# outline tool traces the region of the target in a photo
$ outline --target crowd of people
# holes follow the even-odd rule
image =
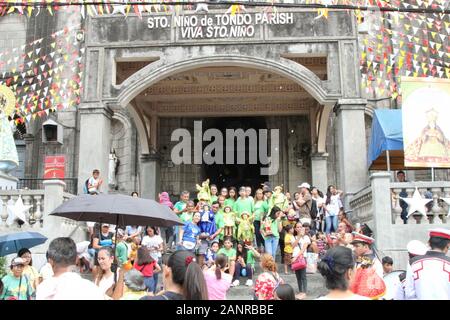
[[[379,258],[373,247],[374,240],[363,226],[353,225],[347,217],[341,198],[342,191],[330,185],[324,193],[304,182],[292,196],[279,186],[272,189],[267,182],[253,193],[249,186],[220,188],[206,181],[198,186],[195,200],[187,190],[181,193],[179,201],[173,204],[167,192],[159,193],[159,202],[173,210],[185,225],[171,228],[160,228],[153,226],[114,226],[107,224],[90,224],[90,240],[75,244],[71,238],[57,238],[50,243],[47,255],[47,264],[38,272],[32,265],[31,252],[24,248],[11,263],[11,273],[2,278],[1,299],[79,299],[210,300],[224,300],[231,287],[243,285],[253,288],[255,300],[304,300],[308,293],[308,273],[318,270],[325,280],[329,293],[318,299],[379,299],[386,295],[386,285],[382,278],[392,270],[393,260],[389,257]],[[450,230],[439,229],[430,231],[430,250],[422,249],[417,253],[417,244],[407,247],[412,258],[407,271],[399,277],[395,292],[388,295],[393,299],[450,298],[449,276],[435,271],[440,268],[431,264],[444,263],[444,273],[448,268],[450,259],[446,256],[450,245]],[[283,281],[282,270],[285,274],[294,273],[297,280],[298,295],[291,285]],[[413,275],[419,263],[423,266],[431,263],[430,267],[421,271],[430,275],[418,278]],[[97,194],[92,185],[102,183],[97,174],[95,181],[87,181],[88,193]],[[441,288],[438,294],[430,292],[435,285]],[[81,275],[92,273],[92,282]],[[160,274],[162,286],[158,287]],[[132,196],[139,197],[135,191]]]

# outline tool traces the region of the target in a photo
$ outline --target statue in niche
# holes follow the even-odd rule
[[[114,148],[111,153],[110,151],[109,158],[108,179],[108,184],[111,188],[116,190],[118,189],[117,180],[117,176],[118,170],[120,163],[120,161],[116,155]]]

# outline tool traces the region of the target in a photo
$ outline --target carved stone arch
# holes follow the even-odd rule
[[[124,108],[142,91],[159,81],[169,76],[190,70],[204,67],[217,66],[237,66],[265,70],[281,75],[301,85],[313,97],[321,104],[326,104],[335,103],[339,97],[338,95],[329,93],[325,88],[322,81],[310,70],[303,66],[286,58],[280,58],[276,61],[265,58],[245,56],[243,55],[217,55],[213,56],[202,56],[167,64],[163,59],[148,65],[125,80],[120,86],[116,86],[118,90],[117,103]]]

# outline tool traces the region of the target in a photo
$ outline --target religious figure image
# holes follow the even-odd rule
[[[18,167],[19,164],[18,155],[13,135],[13,130],[8,119],[8,117],[14,112],[15,102],[15,98],[13,92],[8,87],[4,86],[0,86],[0,172],[7,173],[14,169]]]
[[[196,183],[196,188],[198,192],[197,197],[197,198],[199,201],[203,200],[207,202],[208,203],[210,202],[211,196],[209,184],[209,179],[205,180],[207,181],[202,182],[202,184],[201,186],[197,184]]]
[[[116,178],[118,169],[120,162],[116,155],[115,150],[114,150],[109,154],[108,183],[111,187],[113,187],[117,185],[117,180]]]
[[[403,128],[404,160],[406,167],[432,167],[437,168],[450,167],[450,131],[447,125],[450,115],[449,109],[450,103],[450,89],[448,83],[433,80],[410,78],[405,77],[402,81],[403,100],[402,109],[402,124]]]
[[[427,126],[423,129],[419,138],[411,144],[407,146],[405,153],[409,156],[422,157],[447,157],[448,153],[449,141],[440,127],[436,123],[439,115],[437,111],[432,108],[426,112],[427,120]]]

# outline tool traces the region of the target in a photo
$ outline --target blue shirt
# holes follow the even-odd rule
[[[207,235],[211,235],[215,233],[217,229],[216,227],[214,213],[211,211],[202,211],[200,212],[201,216],[201,219],[199,223],[199,228],[200,226],[201,233],[206,233]]]
[[[200,233],[201,232],[200,227],[191,222],[187,222],[183,228],[184,231],[182,240],[195,243],[197,241],[197,237]]]

